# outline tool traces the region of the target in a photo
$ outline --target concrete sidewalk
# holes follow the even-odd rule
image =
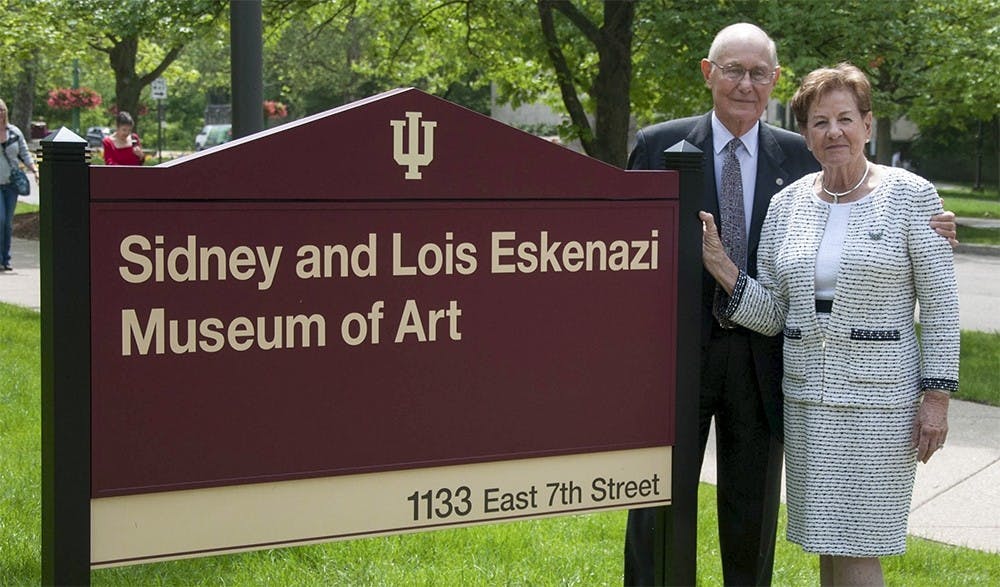
[[[950,429],[947,446],[928,463],[919,465],[911,508],[910,533],[925,538],[1000,554],[1000,408],[955,400],[950,403]],[[1000,312],[995,311],[1000,298],[1000,257],[976,255],[956,254],[955,263],[961,302],[961,326],[966,330],[1000,331]],[[14,238],[12,250],[13,271],[0,273],[0,301],[36,309],[40,308],[39,242]],[[714,434],[711,435],[701,478],[708,483],[716,483]]]
[[[13,270],[0,272],[0,302],[18,305],[40,311],[40,266],[39,245],[38,241],[13,238],[11,252],[11,259]]]
[[[962,253],[978,255],[987,255],[1000,257],[1000,245],[974,244],[960,243],[956,249],[956,253]],[[956,217],[956,223],[960,226],[981,229],[1000,229],[1000,219],[996,218],[984,218]]]

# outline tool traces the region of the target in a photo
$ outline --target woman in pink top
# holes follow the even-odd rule
[[[123,111],[118,113],[116,120],[116,131],[103,139],[103,152],[104,160],[107,165],[142,165],[145,159],[145,155],[141,147],[141,143],[138,135],[132,132],[134,121],[128,112]]]

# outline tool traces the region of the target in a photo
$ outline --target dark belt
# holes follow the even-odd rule
[[[831,313],[833,305],[833,300],[827,300],[815,299],[815,309],[817,313]]]

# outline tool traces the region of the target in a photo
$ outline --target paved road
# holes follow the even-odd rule
[[[963,330],[1000,331],[1000,256],[968,254],[955,254],[955,266],[959,289],[960,311],[960,323]]]

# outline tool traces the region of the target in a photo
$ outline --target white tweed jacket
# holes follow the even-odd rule
[[[784,331],[783,393],[787,399],[843,406],[901,406],[918,402],[924,389],[957,390],[959,354],[958,294],[950,245],[929,227],[929,218],[942,210],[935,188],[919,176],[898,168],[885,168],[882,183],[867,197],[852,207],[842,252],[832,312],[825,328],[820,326],[815,309],[815,266],[830,207],[812,193],[817,173],[807,175],[772,197],[760,240],[757,281],[740,272],[727,312],[733,321],[769,336]],[[919,300],[921,330],[919,346],[914,322],[914,307]]]

